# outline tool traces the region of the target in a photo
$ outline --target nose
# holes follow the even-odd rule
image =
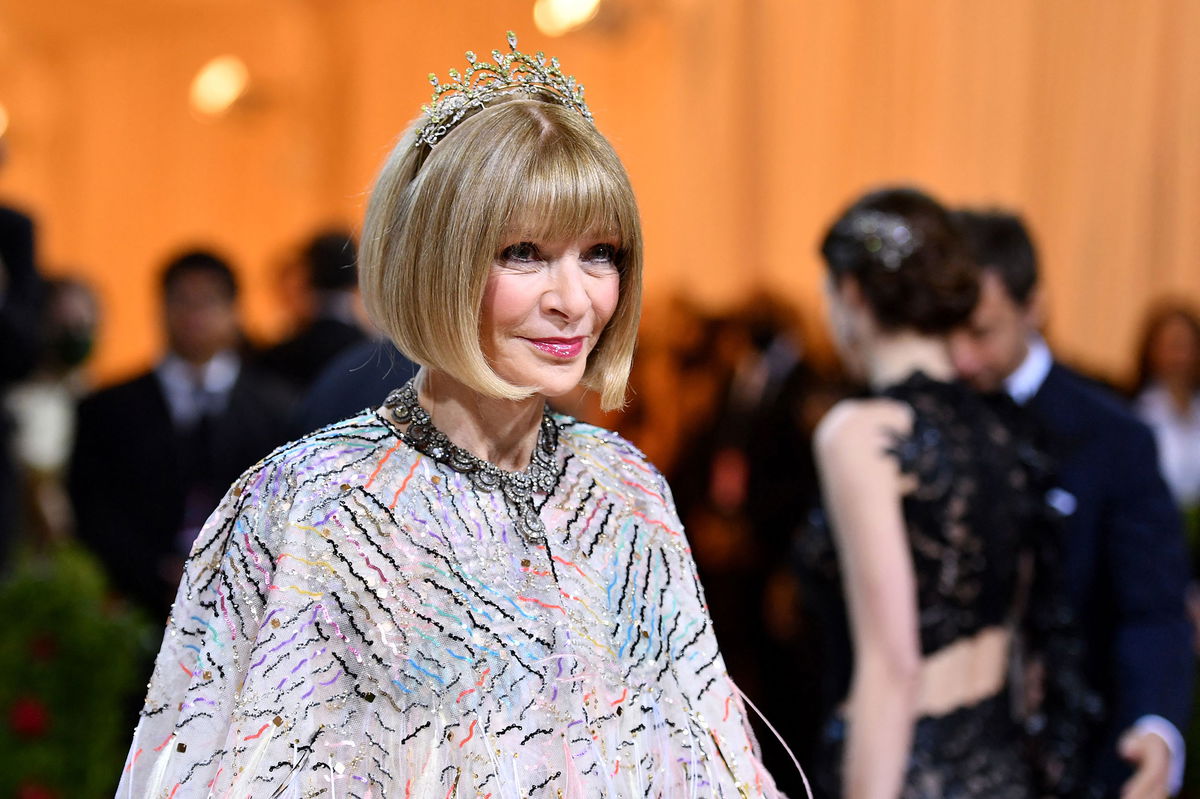
[[[590,304],[586,273],[578,254],[567,254],[555,260],[549,272],[549,284],[542,297],[542,308],[548,313],[559,316],[569,322],[575,322],[584,316]]]

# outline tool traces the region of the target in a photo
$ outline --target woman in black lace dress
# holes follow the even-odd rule
[[[1036,692],[1059,697],[1073,677],[1063,663],[1073,655],[1063,616],[1048,587],[1054,532],[1045,505],[1045,473],[1033,449],[1025,443],[1015,409],[1001,399],[981,397],[955,381],[944,335],[967,318],[977,298],[977,277],[943,208],[915,190],[898,189],[871,193],[854,204],[832,227],[821,248],[828,266],[830,323],[845,367],[870,385],[870,397],[840,402],[819,425],[815,444],[828,525],[807,535],[806,546],[810,591],[821,618],[828,660],[829,720],[823,731],[818,783],[828,795],[864,799],[989,797],[1019,799],[1056,791],[1070,780],[1063,741],[1078,737],[1059,712],[1039,743],[1028,741],[1012,700],[1035,691],[1009,689],[1015,644],[1055,660],[1055,668]]]

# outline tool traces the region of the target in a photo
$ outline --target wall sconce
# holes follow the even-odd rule
[[[190,99],[193,110],[202,116],[215,117],[223,115],[244,96],[249,85],[249,70],[241,59],[233,55],[222,55],[211,60],[199,70],[192,82],[190,92]]]
[[[548,36],[560,36],[584,26],[595,17],[600,6],[600,0],[536,0],[533,10],[534,21],[539,31]]]

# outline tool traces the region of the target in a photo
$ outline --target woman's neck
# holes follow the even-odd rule
[[[502,469],[509,471],[522,471],[529,465],[539,432],[544,406],[544,399],[537,395],[521,401],[500,400],[483,396],[443,373],[423,369],[418,380],[418,399],[435,426],[457,446]]]
[[[877,391],[903,381],[913,373],[919,371],[936,380],[949,381],[956,377],[945,340],[940,337],[907,332],[883,334],[876,339],[867,356],[866,363],[867,378],[871,388]]]

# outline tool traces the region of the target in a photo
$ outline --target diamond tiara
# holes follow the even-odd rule
[[[495,63],[479,62],[473,50],[465,53],[468,66],[464,74],[455,69],[449,69],[450,83],[441,83],[433,72],[428,77],[434,89],[432,102],[421,107],[428,121],[418,130],[414,146],[434,145],[468,114],[484,107],[495,98],[517,94],[532,94],[576,110],[590,123],[594,120],[584,100],[584,87],[562,72],[557,58],[547,59],[541,51],[531,55],[517,51],[517,36],[510,30],[506,38],[511,52],[491,51]]]

